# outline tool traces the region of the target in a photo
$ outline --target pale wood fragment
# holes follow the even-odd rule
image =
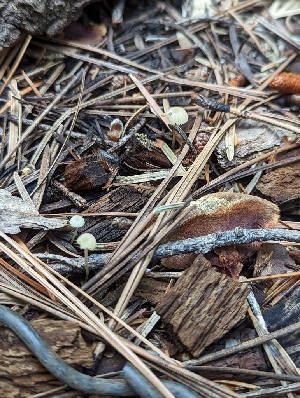
[[[61,218],[46,218],[40,215],[32,208],[32,204],[25,201],[18,197],[12,196],[11,193],[3,189],[0,192],[0,220],[1,230],[6,233],[15,234],[19,233],[21,228],[30,228],[47,230],[64,228],[68,224],[68,220]]]

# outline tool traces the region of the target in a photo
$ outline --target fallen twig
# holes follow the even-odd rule
[[[231,231],[219,232],[196,238],[167,243],[158,247],[154,255],[154,259],[162,258],[190,252],[201,253],[207,253],[215,248],[238,244],[243,244],[258,241],[277,240],[281,241],[300,242],[300,232],[278,229],[249,229],[249,230],[238,227]]]

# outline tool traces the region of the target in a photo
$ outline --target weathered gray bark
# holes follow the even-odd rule
[[[52,36],[62,31],[72,21],[78,19],[82,12],[83,7],[90,3],[91,0],[30,0],[5,0],[0,2],[0,51],[4,48],[9,46],[17,40],[23,33],[35,35],[40,34],[44,34]]]

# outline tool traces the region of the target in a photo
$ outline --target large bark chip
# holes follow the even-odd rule
[[[81,15],[83,7],[89,4],[92,0],[80,0],[82,1],[66,0],[7,0],[0,2],[0,52],[3,48],[8,47],[20,37],[22,33],[35,35],[44,34],[51,36],[61,32],[72,21],[78,19]]]
[[[156,307],[156,311],[162,318],[164,322],[170,326],[172,330],[180,340],[185,347],[196,357],[200,355],[202,351],[212,343],[218,340],[228,332],[245,317],[248,306],[247,297],[249,291],[246,286],[218,272],[211,266],[210,262],[201,255],[196,259],[191,267],[187,269]]]

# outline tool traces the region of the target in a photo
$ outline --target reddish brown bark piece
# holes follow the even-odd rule
[[[249,292],[247,287],[218,272],[211,266],[210,262],[200,255],[178,280],[176,284],[163,298],[156,308],[157,313],[161,316],[164,322],[170,325],[173,331],[188,350],[196,357],[200,355],[202,351],[212,343],[218,340],[223,336],[245,317],[248,306],[246,298]]]
[[[24,397],[52,389],[63,384],[47,371],[18,337],[8,328],[2,326],[0,329],[0,355],[1,359],[0,364],[0,391],[5,392],[4,396],[8,398],[15,397]],[[81,330],[75,323],[67,321],[46,319],[31,322],[34,327],[39,333],[61,357],[69,364],[76,367],[80,370],[82,366],[89,368],[94,366],[93,353],[93,346],[88,346],[83,339],[81,335]]]
[[[280,204],[289,201],[298,199],[300,196],[300,162],[288,166],[273,170],[265,174],[260,180],[255,188],[265,196],[269,198],[276,203]]]

